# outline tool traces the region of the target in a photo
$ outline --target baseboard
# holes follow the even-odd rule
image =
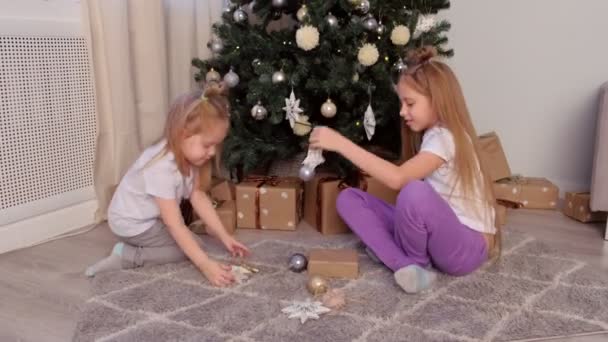
[[[2,226],[0,226],[0,254],[34,245],[90,225],[95,224],[95,213],[98,208],[98,204],[96,200],[90,200],[66,208]]]

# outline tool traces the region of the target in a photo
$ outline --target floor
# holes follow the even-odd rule
[[[79,305],[89,297],[89,283],[82,273],[85,267],[107,254],[115,241],[105,224],[84,234],[58,240],[31,248],[0,255],[0,341],[70,341],[77,319]],[[508,224],[504,228],[528,233],[561,249],[603,270],[608,271],[608,242],[604,242],[604,224],[582,224],[565,217],[560,212],[525,210],[509,211]],[[608,333],[549,340],[563,342],[577,341],[584,342],[596,342],[608,340]],[[257,237],[250,232],[239,233],[243,240],[251,240]]]

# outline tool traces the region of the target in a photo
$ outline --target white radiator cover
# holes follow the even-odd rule
[[[13,21],[11,26],[7,20],[0,27],[0,242],[0,253],[33,244],[94,222],[95,196],[93,185],[93,170],[97,129],[94,85],[87,41],[80,31],[79,26],[62,23],[54,32],[52,22],[38,22],[38,32],[20,32],[17,28],[27,22]]]

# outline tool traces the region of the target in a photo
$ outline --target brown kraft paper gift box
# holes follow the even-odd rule
[[[491,133],[484,134],[478,137],[478,142],[480,150],[480,157],[485,163],[491,181],[494,182],[511,176],[511,171],[504,151],[498,135],[494,132],[489,132]]]
[[[565,203],[563,209],[563,213],[567,216],[584,223],[606,221],[608,213],[604,212],[592,212],[590,208],[590,192],[566,192],[565,197]]]
[[[493,184],[494,193],[497,199],[516,203],[525,208],[536,209],[555,209],[557,204],[559,193],[558,187],[545,178],[519,177],[514,177],[505,179]]]
[[[336,234],[348,233],[351,231],[338,214],[336,206],[336,201],[340,192],[349,186],[342,182],[339,177],[328,174],[321,174],[305,184],[304,220],[323,234],[329,235]],[[365,190],[371,194],[391,204],[395,204],[398,192],[388,188],[377,180],[370,177],[364,177],[360,185]]]
[[[314,249],[309,252],[308,271],[309,275],[316,275],[326,277],[343,278],[354,279],[358,278],[359,273],[358,256],[357,252],[355,250],[345,249]]]
[[[287,178],[265,177],[251,177],[236,186],[237,225],[239,228],[256,229],[281,230],[295,230],[301,218],[302,192],[301,180],[294,178]]]
[[[217,213],[224,227],[229,234],[233,235],[236,230],[236,205],[234,201],[234,192],[232,184],[226,181],[218,181],[216,180],[213,187],[209,191],[209,197],[213,202]],[[197,221],[191,228],[194,233],[201,234],[207,234],[206,226],[203,222],[199,222],[200,218],[194,212],[194,220]]]

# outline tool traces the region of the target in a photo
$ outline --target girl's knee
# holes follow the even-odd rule
[[[337,198],[336,205],[338,213],[343,214],[353,210],[355,208],[361,206],[364,200],[362,194],[365,193],[361,190],[356,188],[349,188],[342,190],[339,194]]]
[[[427,183],[423,181],[419,180],[414,180],[409,182],[403,187],[399,193],[397,200],[397,205],[401,206],[405,205],[406,206],[416,203],[418,201],[423,201],[426,196],[433,190],[431,186]]]

